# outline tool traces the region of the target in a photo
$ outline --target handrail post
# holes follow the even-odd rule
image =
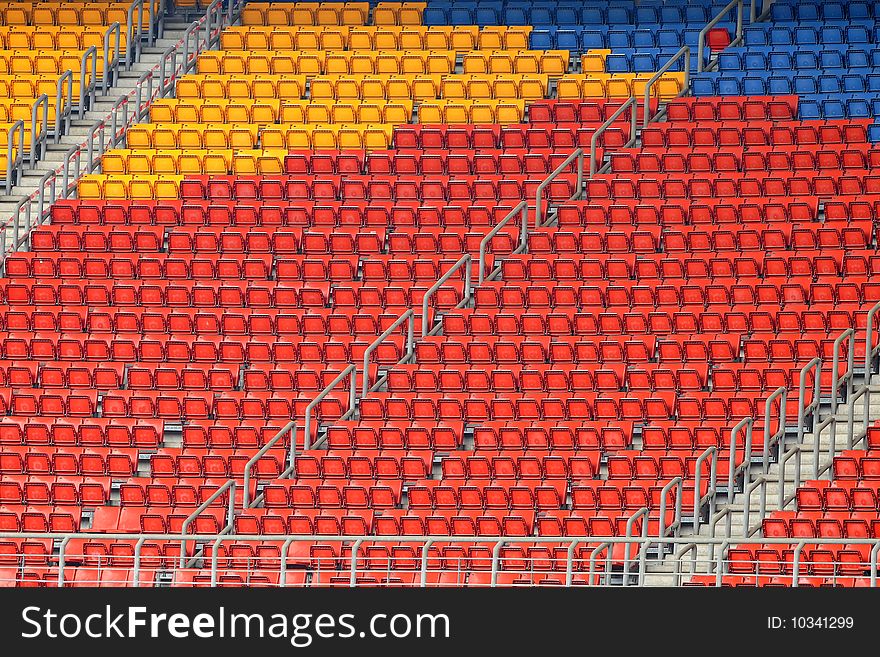
[[[429,550],[434,541],[435,540],[429,538],[424,543],[421,550],[420,569],[420,587],[424,589],[427,585],[427,569]]]
[[[404,363],[409,361],[414,355],[414,312],[410,309],[405,312],[397,319],[379,336],[365,349],[363,359],[363,368],[361,396],[366,397],[370,390],[369,377],[369,362],[371,354],[403,323],[407,321],[407,330],[405,344],[405,354],[403,358],[399,363]]]
[[[488,245],[501,229],[505,226],[519,213],[521,221],[519,244],[513,253],[517,253],[524,252],[527,247],[528,233],[528,202],[522,201],[514,208],[484,236],[480,243],[478,265],[478,285],[482,285],[485,279],[485,264],[487,249]]]
[[[137,540],[134,550],[133,567],[133,578],[132,585],[135,589],[140,586],[140,581],[141,559],[143,545],[147,539],[146,534]]]
[[[731,10],[735,7],[737,8],[737,21],[736,36],[728,46],[733,47],[739,44],[743,38],[743,0],[731,0],[700,32],[698,38],[698,49],[697,54],[698,60],[697,67],[697,72],[704,72],[706,69],[704,65],[704,59],[705,39],[708,32],[724,19]]]
[[[793,553],[792,577],[792,582],[791,586],[796,589],[799,585],[799,575],[801,563],[801,554],[806,544],[805,541],[799,541]]]
[[[627,148],[635,144],[637,137],[637,112],[638,100],[636,96],[631,96],[595,131],[591,137],[590,152],[590,180],[595,176],[598,169],[597,157],[596,159],[599,138],[627,109],[631,109],[631,129],[630,140],[623,147]]]
[[[321,393],[307,405],[305,410],[304,425],[304,450],[308,450],[313,447],[311,439],[312,412],[318,404],[332,392],[340,382],[350,377],[349,392],[349,411],[342,417],[345,418],[355,411],[355,405],[357,366],[353,364],[349,365],[327,385]],[[322,441],[317,441],[314,445],[315,448],[320,445]]]
[[[13,124],[8,133],[7,142],[7,161],[6,184],[6,195],[10,195],[13,184],[13,170],[17,171],[24,158],[24,139],[25,125],[23,120],[17,120]],[[18,133],[18,147],[16,151],[16,142],[15,137]]]
[[[714,486],[717,456],[717,446],[711,445],[698,457],[695,466],[695,486],[694,509],[694,533],[698,535],[701,523],[701,479],[703,471],[703,463],[710,457],[712,457],[710,464],[712,487],[707,493],[714,497],[715,493]]]
[[[669,528],[666,525],[667,495],[674,486],[676,488],[675,507],[675,518],[673,522],[676,536],[680,526],[682,498],[682,490],[683,482],[682,477],[676,476],[667,483],[663,488],[661,492],[660,509],[660,516],[658,536],[659,539],[664,539]],[[663,545],[661,542],[660,547],[662,552]]]
[[[104,37],[104,70],[102,76],[102,95],[106,97],[111,83],[111,76],[114,81],[117,75],[110,76],[112,71],[118,73],[118,69],[120,64],[121,44],[121,26],[119,22],[114,22],[107,30]],[[114,42],[114,46],[112,54],[110,48],[111,36],[115,37]]]
[[[809,411],[811,419],[810,425],[811,429],[816,427],[818,418],[814,417],[819,410],[821,387],[821,360],[817,356],[801,369],[799,376],[798,414],[797,437],[798,444],[803,444],[807,428],[807,416]],[[820,436],[818,431],[814,431],[814,477],[819,478]],[[806,381],[810,371],[814,371],[813,399],[807,404],[806,399]]]
[[[218,554],[221,544],[225,537],[219,536],[213,544],[210,565],[210,585],[212,588],[217,586],[218,564]]]
[[[684,45],[667,61],[665,65],[658,70],[648,81],[646,85],[644,99],[643,123],[642,127],[647,128],[653,119],[651,115],[650,108],[651,90],[653,86],[662,76],[666,72],[671,69],[675,62],[684,57],[685,61],[684,71],[685,77],[683,89],[681,95],[689,89],[690,79],[691,51],[690,46]]]
[[[730,468],[727,474],[727,498],[728,504],[733,501],[737,471],[736,460],[736,447],[740,433],[745,429],[746,434],[745,439],[745,453],[744,457],[746,465],[751,461],[752,441],[752,427],[755,421],[749,417],[744,417],[730,432]],[[725,521],[726,535],[730,539],[730,535],[733,519],[728,511]]]
[[[764,441],[762,459],[762,474],[767,475],[769,472],[769,454],[771,442],[784,441],[787,414],[787,395],[788,391],[785,386],[781,386],[767,398],[765,405]],[[777,398],[781,398],[780,405],[779,420],[778,422],[779,426],[776,432],[772,434],[770,429],[772,417],[773,403]],[[751,454],[747,454],[747,458],[751,461]]]
[[[500,551],[505,542],[502,537],[498,539],[493,548],[491,567],[491,575],[490,586],[493,588],[497,587],[497,577],[500,566]]]
[[[352,544],[351,558],[350,579],[349,586],[353,588],[356,586],[357,577],[358,552],[363,541],[363,539],[359,538]]]
[[[69,116],[68,109],[72,108],[73,98],[73,71],[69,69],[59,77],[56,90],[56,107],[55,128],[53,134],[53,140],[56,144],[60,142],[61,135],[69,125],[69,120],[65,122],[65,117]],[[66,103],[65,101],[64,84],[66,80],[67,86]]]
[[[604,548],[609,556],[612,552],[611,548],[611,544],[607,542],[603,542],[595,547],[590,554],[588,576],[588,585],[593,587],[593,582],[596,572],[596,559]],[[605,570],[606,578],[606,582],[607,584],[607,579],[610,575],[610,569],[606,566]]]
[[[535,228],[539,228],[543,225],[542,198],[543,190],[557,177],[566,171],[573,161],[577,160],[577,186],[574,194],[569,200],[578,199],[583,192],[583,168],[584,150],[578,147],[574,152],[569,155],[566,159],[537,186],[535,200]]]
[[[63,588],[65,581],[64,575],[66,556],[66,549],[71,537],[69,536],[63,539],[59,547],[57,583],[58,588]]]
[[[464,254],[434,285],[425,292],[422,304],[422,323],[421,338],[427,337],[429,332],[428,325],[428,317],[429,303],[431,298],[460,268],[465,267],[463,296],[463,300],[459,306],[467,303],[471,299],[472,263],[472,257],[468,254]]]
[[[210,507],[212,503],[224,493],[230,489],[227,516],[227,527],[231,526],[234,519],[234,508],[235,504],[236,482],[230,479],[220,487],[198,507],[184,520],[180,530],[181,540],[180,544],[181,554],[179,564],[179,568],[183,568],[185,564],[187,547],[189,540],[187,536],[187,532],[190,525],[203,511]]]
[[[877,579],[878,551],[880,551],[880,542],[876,542],[872,547],[870,554],[870,584],[871,588],[877,588]]]
[[[631,562],[630,555],[632,544],[633,535],[632,530],[637,519],[642,518],[643,522],[641,530],[641,536],[643,540],[647,540],[649,515],[649,511],[647,507],[643,507],[638,510],[627,520],[626,529],[626,537],[623,566],[623,577],[622,586],[628,586],[630,562]]]
[[[88,95],[93,103],[94,99],[97,73],[97,48],[91,45],[83,54],[81,60],[80,95],[78,113],[79,119],[83,119],[86,111],[86,99]],[[88,77],[88,64],[91,60],[91,77]]]
[[[841,383],[844,384],[843,400],[848,401],[853,392],[854,360],[854,353],[856,348],[855,339],[855,332],[854,328],[847,328],[835,340],[833,348],[831,400],[831,438],[830,451],[832,458],[836,453],[837,421],[837,415],[840,402],[840,393]],[[843,344],[847,339],[847,369],[842,378],[839,374],[840,364],[840,355]]]
[[[35,168],[38,157],[42,158],[45,152],[45,142],[48,136],[48,117],[49,103],[47,94],[42,94],[37,98],[32,107],[30,151],[29,157],[30,163],[30,169]],[[42,118],[40,118],[40,108],[42,108]]]
[[[243,496],[242,509],[249,509],[249,504],[251,472],[254,465],[284,436],[284,432],[279,432],[258,451],[254,456],[249,459],[244,468],[243,483]]]
[[[566,564],[565,587],[571,587],[573,583],[574,556],[577,545],[581,542],[581,539],[574,538],[568,545],[566,559]]]

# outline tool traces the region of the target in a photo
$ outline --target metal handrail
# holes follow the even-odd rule
[[[739,468],[736,464],[738,439],[743,430],[745,431],[745,444],[743,467],[747,469],[751,459],[752,436],[754,421],[751,417],[744,418],[733,427],[730,434],[731,438],[729,463],[728,482],[726,493],[728,503],[731,502],[735,494],[735,482]],[[731,534],[732,517],[729,512],[726,517],[726,535],[728,538]]]
[[[243,481],[242,509],[246,509],[250,507],[250,488],[251,472],[256,463],[284,436],[286,432],[280,432],[270,440],[252,457],[248,460],[244,468]]]
[[[140,59],[141,49],[141,41],[143,34],[143,24],[144,0],[134,0],[129,7],[127,17],[126,42],[126,69],[130,70],[133,62],[132,55],[132,49],[134,46],[136,52],[135,61]],[[134,25],[134,13],[137,8],[138,12],[138,19],[136,29]]]
[[[348,412],[343,415],[340,420],[346,419],[354,413],[356,406],[356,399],[357,387],[356,383],[357,373],[357,365],[350,364],[331,381],[307,406],[305,410],[304,423],[304,449],[308,450],[312,448],[316,448],[323,443],[323,439],[317,441],[312,445],[311,436],[312,412],[319,403],[324,399],[346,378],[350,378],[349,391],[349,407]]]
[[[633,527],[637,519],[642,518],[641,533],[641,538],[643,541],[648,538],[649,509],[646,507],[641,507],[627,520],[625,537],[629,540],[624,546],[623,575],[623,579],[622,584],[624,587],[628,586],[630,564],[631,560],[630,555],[633,537]]]
[[[7,142],[7,154],[6,191],[6,195],[10,195],[13,185],[13,170],[20,170],[20,165],[24,156],[24,139],[25,125],[23,120],[16,120],[8,131]],[[16,149],[16,133],[18,136],[18,143]]]
[[[599,137],[629,108],[631,111],[631,130],[630,139],[624,146],[625,149],[636,143],[637,137],[637,112],[638,100],[635,96],[631,96],[594,132],[591,138],[590,151],[590,176],[591,180],[596,174],[598,167],[597,159],[596,157]]]
[[[87,173],[93,172],[98,166],[99,160],[95,151],[95,142],[98,141],[98,153],[104,153],[106,126],[105,121],[96,121],[90,129],[87,150]]]
[[[801,481],[801,453],[804,447],[800,444],[795,444],[786,452],[781,456],[778,465],[779,472],[778,479],[778,510],[782,510],[796,497],[796,493],[788,498],[785,495],[787,462],[792,458],[796,456],[794,465],[795,473],[795,490],[800,487]]]
[[[765,402],[764,440],[763,444],[762,463],[762,474],[766,476],[769,472],[769,458],[771,446],[779,441],[784,439],[786,427],[787,413],[787,404],[788,390],[786,386],[781,386],[770,395]],[[781,399],[777,432],[771,433],[771,429],[773,402],[777,399]],[[751,454],[747,454],[747,458],[751,461]]]
[[[701,478],[704,462],[711,457],[709,465],[710,470],[709,474],[710,482],[707,492],[707,496],[710,501],[710,517],[714,510],[714,504],[717,482],[717,458],[718,448],[711,444],[697,459],[694,467],[695,471],[695,483],[694,512],[693,521],[695,534],[699,533],[701,522],[701,509],[703,501],[701,494]]]
[[[413,357],[415,352],[414,345],[414,313],[412,309],[408,309],[399,317],[380,335],[365,349],[363,357],[363,376],[361,396],[365,398],[372,389],[369,382],[369,363],[371,354],[405,322],[407,322],[407,335],[405,343],[406,348],[404,357],[397,364],[402,364],[410,361]]]
[[[536,187],[535,206],[535,228],[539,228],[543,225],[542,198],[543,191],[553,180],[566,171],[573,161],[577,160],[577,183],[575,193],[568,200],[579,199],[583,192],[584,164],[584,149],[578,148],[571,154],[551,173]]]
[[[427,290],[423,298],[421,322],[422,322],[421,335],[424,339],[429,334],[428,323],[428,317],[429,303],[432,296],[461,268],[465,267],[463,296],[463,300],[460,305],[467,303],[471,299],[472,261],[472,257],[468,254],[464,254],[438,281]]]
[[[683,45],[648,81],[645,88],[643,118],[643,128],[647,128],[654,119],[651,115],[650,107],[651,91],[653,86],[677,61],[683,57],[685,58],[685,64],[684,68],[685,78],[683,88],[679,95],[680,96],[687,92],[690,82],[691,54],[691,50],[689,46]]]
[[[770,14],[772,9],[773,0],[761,0],[761,7],[762,7],[760,15],[757,14],[757,0],[751,0],[750,7],[750,23],[760,22],[765,21]]]
[[[698,36],[697,65],[697,72],[704,72],[706,69],[704,65],[704,58],[705,38],[709,31],[722,21],[733,8],[737,8],[737,21],[736,36],[731,42],[728,47],[734,47],[743,41],[743,0],[731,0],[701,31]]]
[[[37,98],[32,106],[31,125],[30,154],[29,152],[30,169],[35,168],[38,157],[42,158],[45,152],[49,129],[49,102],[48,95],[44,93]],[[40,117],[40,109],[42,106],[42,117]]]
[[[62,132],[66,132],[69,128],[70,122],[68,109],[72,108],[73,98],[73,71],[69,69],[59,77],[56,88],[56,109],[55,126],[53,134],[54,138],[54,143],[59,144]],[[65,99],[65,80],[67,84],[66,102]]]
[[[80,119],[84,118],[86,110],[86,98],[89,97],[92,104],[94,104],[95,96],[95,88],[97,84],[97,47],[91,46],[82,54],[80,74],[80,95],[78,113]],[[88,64],[91,60],[91,75],[89,78],[89,73]],[[141,2],[144,0],[137,0]]]
[[[484,236],[480,243],[479,251],[478,270],[478,285],[482,285],[486,279],[485,272],[485,263],[487,248],[489,244],[498,233],[504,227],[519,213],[521,220],[520,238],[518,246],[513,250],[512,254],[522,253],[526,250],[528,242],[528,202],[522,201],[514,208]],[[499,269],[497,266],[491,273],[488,278],[491,280]]]
[[[198,507],[183,521],[180,533],[181,538],[180,545],[181,553],[179,567],[183,568],[185,564],[187,544],[189,540],[187,532],[190,525],[203,511],[210,507],[215,500],[231,489],[228,499],[227,520],[226,528],[231,528],[234,520],[235,512],[235,494],[237,485],[235,480],[231,479],[221,486]]]
[[[121,26],[119,22],[114,22],[107,30],[104,37],[104,69],[102,75],[102,95],[106,96],[110,85],[111,71],[117,70],[120,63],[121,45]],[[110,42],[111,44],[111,35],[115,35],[115,46],[111,56]]]

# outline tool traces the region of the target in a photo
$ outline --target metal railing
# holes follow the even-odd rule
[[[743,40],[743,24],[744,0],[731,0],[701,31],[698,37],[697,60],[697,72],[703,72],[707,69],[704,55],[706,37],[709,31],[713,29],[716,25],[726,19],[728,15],[732,10],[736,9],[736,29],[735,36],[731,41],[728,47],[734,47],[740,44]]]
[[[304,418],[304,449],[307,450],[318,447],[326,440],[326,436],[313,443],[311,441],[312,413],[321,401],[331,394],[340,383],[349,378],[349,409],[336,421],[344,421],[353,415],[356,410],[357,378],[357,365],[351,364],[344,369],[306,406]]]
[[[579,198],[583,194],[584,178],[584,152],[580,147],[570,155],[545,179],[537,186],[535,200],[535,228],[541,228],[543,219],[542,205],[543,197],[543,190],[549,186],[555,178],[566,172],[573,162],[576,162],[576,167],[577,175],[575,193],[567,200],[574,200]],[[594,154],[591,149],[591,156]]]
[[[400,326],[406,323],[405,352],[398,364],[406,363],[413,359],[415,353],[414,338],[415,315],[412,309],[408,309],[398,318],[364,350],[363,361],[361,397],[366,397],[369,392],[378,388],[383,383],[379,380],[371,388],[370,383],[370,357],[375,350],[397,331]]]
[[[96,573],[91,582],[99,583],[103,569],[133,585],[165,586],[192,585],[192,575],[198,574],[206,586],[228,585],[231,576],[239,586],[343,586],[376,585],[380,580],[392,585],[418,587],[468,584],[477,587],[522,586],[648,586],[648,552],[652,546],[659,546],[661,555],[672,548],[675,584],[681,586],[689,582],[720,586],[731,578],[744,577],[747,584],[774,583],[790,586],[835,582],[852,585],[857,578],[866,586],[876,587],[880,538],[716,538],[645,535],[647,508],[642,509],[629,519],[626,536],[602,537],[527,536],[515,537],[425,535],[421,536],[320,536],[321,541],[351,545],[350,556],[341,559],[290,562],[293,544],[315,542],[315,535],[193,534],[139,534],[111,533],[100,535],[100,540],[134,544],[132,554],[126,558],[101,556],[71,551],[71,543],[95,541],[95,533],[62,534],[1,533],[0,541],[47,540],[58,541],[58,554],[37,567],[22,553],[17,565],[3,569],[2,577],[14,577],[12,584],[40,577],[62,586],[79,571]],[[368,565],[366,547],[410,545],[420,554],[412,567],[398,567],[388,558],[383,565]],[[492,545],[481,566],[444,556],[445,566],[440,564],[441,554],[436,544]],[[521,552],[504,552],[520,545],[566,545],[565,557],[559,552],[549,567]],[[791,553],[791,561],[773,562],[724,556],[735,548],[784,550]],[[277,548],[276,556],[241,558],[224,552],[225,546],[253,542]],[[181,543],[181,555],[172,560],[143,553],[145,547],[161,543]],[[848,561],[837,559],[839,549],[854,551],[859,547],[871,549],[866,558]],[[813,554],[815,550],[829,550],[833,559],[818,561]],[[698,557],[698,551],[716,547],[717,556]],[[213,495],[234,497],[231,485]],[[192,554],[187,544],[197,542]],[[287,576],[298,573],[292,583]],[[6,559],[17,556],[4,553]]]
[[[422,303],[421,326],[421,337],[426,337],[430,334],[435,334],[435,330],[439,329],[439,326],[429,330],[429,308],[430,300],[436,292],[448,282],[452,278],[455,273],[464,267],[462,300],[456,307],[462,307],[470,301],[472,294],[471,281],[472,283],[472,257],[468,254],[464,254],[440,279],[425,292]]]
[[[42,158],[45,153],[49,132],[49,99],[47,94],[41,94],[36,100],[32,107],[30,148],[29,157],[31,170],[35,167],[38,158]]]
[[[499,263],[487,277],[485,273],[487,249],[494,237],[512,220],[518,215],[520,216],[520,228],[519,243],[512,252],[511,255],[523,253],[527,250],[529,229],[528,222],[528,205],[527,201],[522,201],[516,206],[484,236],[479,245],[478,264],[478,285],[482,285],[485,280],[493,280],[501,270]]]
[[[601,135],[616,122],[618,118],[630,109],[631,130],[630,128],[630,140],[622,148],[628,148],[636,143],[638,123],[637,115],[638,101],[637,97],[632,96],[623,103],[593,134],[591,138],[590,151],[590,177],[591,179],[596,175],[599,164],[597,161],[597,154],[598,142]]]
[[[666,62],[648,81],[645,88],[643,118],[643,128],[647,128],[652,121],[659,117],[659,112],[656,117],[651,115],[651,92],[654,84],[682,58],[684,58],[684,71],[685,77],[682,89],[678,96],[682,96],[688,92],[690,84],[691,54],[691,50],[689,46],[685,45]]]
[[[121,143],[127,128],[146,117],[150,104],[156,99],[166,96],[173,91],[175,79],[196,66],[196,53],[180,58],[176,57],[190,41],[200,42],[202,35],[201,27],[207,18],[207,14],[191,25],[178,43],[167,50],[158,64],[142,75],[135,87],[125,96],[121,96],[104,119],[95,123],[84,141],[68,150],[61,166],[43,176],[40,188],[18,205],[15,213],[0,226],[0,251],[0,265],[10,251],[10,242],[14,242],[13,250],[25,243],[30,231],[48,220],[51,205],[60,198],[70,198],[82,173],[94,171],[105,150]],[[7,160],[6,193],[10,194],[14,184],[27,162],[25,147],[25,123],[19,120],[10,129],[7,141]],[[94,98],[97,72],[97,49],[93,45],[82,56],[78,116],[84,116],[87,98]],[[28,228],[19,238],[10,240],[5,235],[10,225],[15,226],[25,224]],[[31,124],[31,135],[40,134],[45,141],[45,131],[38,129],[34,113]],[[214,19],[225,15],[216,1],[212,6]],[[68,77],[66,72],[59,81],[59,86]],[[112,137],[107,139],[107,130],[111,130],[112,123]],[[90,84],[86,83],[89,71],[91,75]],[[153,79],[160,74],[158,85]],[[36,202],[39,206],[39,211],[32,207]],[[40,150],[45,146],[38,140]],[[169,57],[173,66],[168,66]]]
[[[771,12],[774,0],[761,0],[761,11],[758,15],[758,7],[757,9],[758,0],[751,0],[750,5],[750,23],[765,21],[769,16]]]

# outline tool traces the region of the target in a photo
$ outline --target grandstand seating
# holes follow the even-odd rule
[[[578,189],[574,162],[546,188],[556,223],[528,231],[527,253],[515,255],[521,228],[511,221],[492,238],[483,273],[502,272],[473,290],[473,302],[462,309],[463,272],[429,299],[429,315],[416,317],[416,333],[440,323],[443,332],[418,340],[408,363],[405,325],[379,345],[365,374],[370,391],[348,415],[349,379],[318,403],[311,435],[298,432],[294,478],[283,478],[291,437],[286,434],[257,461],[247,498],[260,504],[242,509],[246,463],[292,419],[302,420],[311,401],[409,308],[420,308],[429,288],[467,252],[476,258],[482,239],[577,148],[588,148],[596,130],[680,48],[691,44],[714,13],[712,3],[652,2],[625,9],[604,2],[248,3],[217,51],[199,55],[198,72],[180,77],[174,98],[156,100],[147,122],[129,129],[125,146],[104,153],[101,172],[80,179],[77,198],[55,203],[51,223],[34,229],[28,251],[7,257],[0,292],[0,531],[92,532],[95,539],[71,541],[65,579],[74,586],[131,583],[135,541],[106,539],[102,533],[181,533],[188,516],[232,479],[239,490],[223,492],[194,520],[193,535],[217,534],[231,518],[235,533],[265,537],[222,544],[217,554],[220,585],[349,586],[353,545],[328,537],[373,535],[387,540],[361,543],[358,584],[418,584],[422,545],[386,542],[391,536],[452,536],[429,548],[429,585],[488,585],[497,537],[559,537],[559,543],[511,543],[502,547],[499,585],[563,585],[569,543],[577,537],[574,584],[588,584],[595,538],[669,532],[679,504],[688,520],[708,495],[710,464],[723,491],[730,476],[738,484],[764,445],[731,445],[731,430],[743,417],[755,417],[755,436],[763,435],[765,399],[781,386],[796,400],[801,368],[817,356],[830,361],[840,331],[864,326],[868,309],[880,300],[877,222],[880,218],[880,152],[871,143],[875,115],[850,101],[876,90],[867,44],[878,42],[869,3],[778,3],[772,23],[750,25],[744,45],[731,49],[728,23],[709,36],[720,70],[693,76],[693,97],[684,97],[686,72],[673,67],[653,86],[651,111],[667,110],[630,145],[626,112],[601,135],[599,157],[611,166]],[[765,521],[764,536],[874,536],[880,512],[875,454],[853,451],[835,460],[834,482],[806,482],[792,511],[776,512]],[[147,539],[141,555],[141,585],[210,585],[211,544]],[[59,578],[55,547],[50,540],[0,541],[0,580],[19,585],[54,585]],[[772,586],[791,573],[789,554],[741,547],[729,551],[726,584]],[[805,583],[860,584],[869,570],[864,550],[821,548],[806,555]],[[618,544],[607,563],[617,568],[635,552]],[[819,382],[826,393],[833,386],[829,366]],[[808,54],[775,46],[813,45]],[[182,550],[196,561],[176,569]],[[840,112],[814,109],[835,99]],[[287,534],[315,539],[284,543]]]

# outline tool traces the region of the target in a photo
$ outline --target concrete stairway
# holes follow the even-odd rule
[[[74,146],[79,146],[87,139],[90,129],[96,122],[107,118],[114,104],[121,96],[129,94],[135,87],[140,77],[159,63],[165,50],[178,43],[191,23],[176,16],[166,17],[163,36],[152,46],[144,45],[140,61],[133,64],[130,70],[121,70],[113,85],[105,96],[98,95],[82,119],[73,118],[68,131],[62,135],[58,143],[49,143],[44,157],[37,162],[34,169],[25,171],[9,195],[0,195],[0,224],[10,223],[5,227],[7,243],[12,239],[15,219],[19,221],[20,235],[24,235],[26,221],[24,216],[15,217],[17,204],[37,192],[44,175],[63,166],[66,153]],[[56,193],[60,194],[62,184],[59,177]],[[84,157],[82,169],[87,165]],[[33,210],[36,221],[36,205]]]

